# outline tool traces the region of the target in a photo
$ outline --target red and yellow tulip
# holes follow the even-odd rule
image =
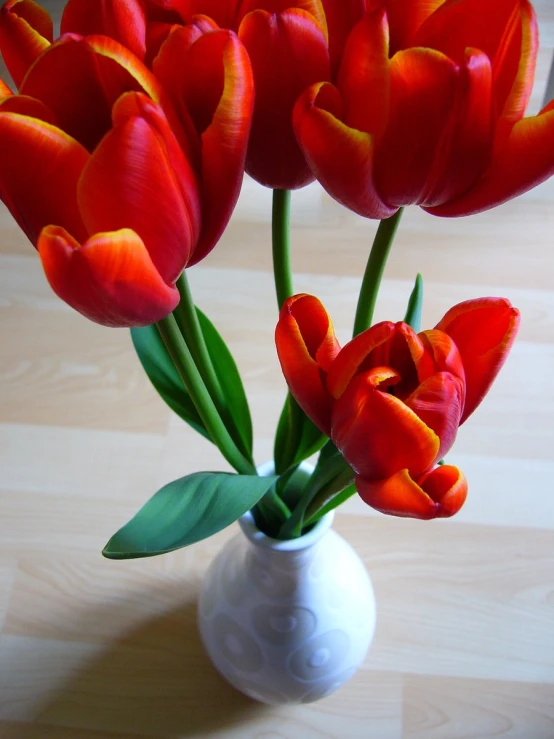
[[[453,445],[458,428],[480,403],[507,357],[519,326],[519,313],[503,298],[484,298],[465,302],[451,308],[434,329],[417,334],[405,323],[380,322],[358,335],[341,349],[336,339],[330,318],[317,298],[302,293],[291,298],[283,305],[276,331],[276,344],[283,372],[292,394],[308,416],[332,440],[354,471],[357,490],[365,502],[380,511],[393,515],[428,519],[454,515],[466,500],[467,484],[463,475],[455,466],[438,464]]]
[[[196,73],[189,85],[169,91],[128,48],[107,36],[67,33],[51,44],[45,16],[31,0],[9,0],[0,11],[0,48],[20,92],[14,96],[4,84],[0,89],[0,196],[40,254],[48,280],[57,294],[86,316],[108,326],[133,326],[150,324],[172,311],[180,298],[174,283],[184,268],[198,262],[213,248],[228,222],[240,191],[253,105],[252,71],[244,46],[230,30],[205,33],[197,26],[180,47],[179,63],[183,75],[193,67]],[[103,23],[139,38],[138,26],[119,4],[100,3],[95,22],[100,31]],[[70,17],[78,3],[69,3]]]
[[[404,205],[415,204],[438,216],[461,216],[485,210],[525,192],[554,174],[554,100],[537,115],[523,118],[532,88],[538,41],[536,20],[531,4],[526,0],[384,0],[376,2],[351,32],[346,43],[335,85],[324,79],[308,88],[295,104],[294,125],[298,140],[315,176],[333,197],[362,216],[386,219]]]
[[[365,12],[367,0],[69,0],[62,15],[61,32],[85,35],[101,34],[118,41],[152,69],[159,79],[172,81],[167,89],[176,107],[181,105],[183,84],[189,95],[196,94],[194,86],[200,87],[195,65],[192,83],[190,73],[191,62],[185,60],[192,36],[219,28],[234,31],[247,49],[252,66],[256,93],[252,128],[246,162],[246,171],[262,184],[272,188],[291,189],[302,187],[315,179],[296,140],[292,125],[292,113],[295,101],[304,89],[316,82],[331,80],[338,67],[347,35]],[[45,11],[39,12],[32,0],[9,0],[4,7],[4,15],[0,22],[0,35],[7,65],[18,85],[29,65],[52,40],[52,25]]]

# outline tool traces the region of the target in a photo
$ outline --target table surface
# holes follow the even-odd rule
[[[272,708],[255,703],[237,693],[216,674],[202,650],[195,624],[196,601],[203,571],[237,525],[206,541],[164,557],[128,562],[106,561],[99,553],[107,540],[161,484],[199,469],[228,469],[215,450],[164,407],[140,369],[127,331],[104,329],[85,320],[51,294],[34,251],[4,208],[0,212],[0,731],[2,739],[107,739],[201,737],[251,738],[478,739],[553,739],[554,733],[554,360],[554,180],[496,210],[467,219],[437,219],[415,208],[407,209],[387,270],[376,318],[400,319],[417,270],[425,277],[424,326],[433,326],[450,305],[473,296],[504,295],[523,311],[521,331],[508,362],[483,405],[462,430],[449,460],[462,467],[469,481],[469,498],[457,518],[424,523],[381,516],[354,497],[337,514],[334,527],[359,551],[373,580],[378,604],[377,632],[370,653],[355,678],[335,695],[312,705]],[[270,193],[247,180],[233,221],[215,252],[189,274],[196,303],[210,315],[235,353],[252,406],[258,462],[271,457],[273,431],[285,392],[272,341],[276,310],[270,270]],[[343,342],[349,336],[359,282],[376,224],[348,213],[314,185],[293,195],[293,256],[296,290],[314,292],[325,302]],[[536,112],[546,84],[554,40],[554,7],[549,0],[537,2],[543,40],[532,107]]]

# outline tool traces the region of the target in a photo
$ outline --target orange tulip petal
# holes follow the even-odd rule
[[[430,374],[437,372],[448,372],[459,378],[462,383],[465,382],[465,373],[462,358],[458,348],[451,336],[443,331],[436,329],[420,332],[418,336],[422,344],[425,348],[426,356],[432,358],[432,368]]]
[[[289,298],[285,303],[280,313],[275,335],[277,350],[283,373],[291,392],[305,412],[323,432],[329,434],[332,399],[325,386],[323,374],[330,366],[340,350],[329,316],[318,299],[309,295],[301,294]]]
[[[444,159],[444,148],[451,139],[453,127],[456,121],[455,103],[461,84],[460,70],[449,58],[436,51],[418,48],[396,53],[390,63],[390,116],[385,134],[378,144],[375,166],[376,187],[386,201],[399,207],[410,204],[424,202],[437,180],[436,168]]]
[[[193,122],[201,142],[201,164],[203,229],[190,263],[192,265],[205,257],[218,241],[229,220],[239,195],[242,182],[254,100],[254,93],[251,67],[245,48],[233,32],[226,30],[211,30],[206,26],[207,32],[192,38],[189,48],[184,44],[179,48],[180,37],[192,27],[174,32],[165,43],[155,63],[156,74],[173,88],[172,97],[179,111],[185,111]]]
[[[308,88],[298,99],[295,106],[293,119],[295,134],[312,172],[321,184],[333,198],[358,214],[372,218],[388,218],[399,209],[385,203],[375,186],[374,177],[374,139],[371,135],[349,127],[342,122],[342,102],[337,89],[328,83],[319,83]]]
[[[458,512],[464,503],[467,495],[468,488],[466,479],[462,472],[456,467],[451,465],[441,465],[431,470],[422,476],[418,481],[419,484],[423,489],[438,505],[438,517],[449,517]]]
[[[53,26],[51,18],[45,10],[32,0],[9,0],[0,9],[0,49],[6,65],[16,85],[20,87],[26,73],[33,63],[51,43],[53,38]]]
[[[388,29],[385,13],[383,9],[367,14],[351,33],[345,47],[339,72],[337,86],[340,90],[344,106],[343,122],[348,126],[378,137],[383,133],[388,119],[389,109],[389,66]]]
[[[340,398],[334,402],[331,424],[331,438],[356,473],[370,480],[387,478],[406,467],[413,476],[419,475],[429,468],[436,458],[440,444],[438,436],[408,407],[386,389],[398,381],[399,376],[392,368],[378,367],[354,378]]]
[[[385,514],[427,520],[439,517],[450,517],[458,511],[465,501],[467,493],[467,483],[465,477],[456,467],[443,465],[426,474],[417,483],[411,478],[407,469],[402,470],[385,480],[369,481],[358,475],[355,480],[356,487],[360,496],[368,505]]]
[[[371,361],[376,356],[376,352],[390,339],[395,329],[395,324],[389,321],[384,321],[374,325],[355,337],[344,346],[329,369],[327,384],[328,390],[335,399],[341,396],[355,374],[372,368],[376,366],[386,365],[386,361]],[[378,359],[382,359],[381,354]]]
[[[464,422],[480,403],[486,394],[505,361],[516,336],[520,321],[519,311],[511,306],[508,300],[501,298],[481,298],[481,299],[466,301],[455,306],[447,312],[436,328],[450,336],[458,348],[464,368],[466,384],[466,396],[463,413],[460,423]]]
[[[0,197],[32,243],[36,244],[41,228],[54,222],[61,224],[80,238],[86,238],[86,231],[78,210],[76,194],[78,180],[89,157],[88,152],[76,141],[57,128],[43,121],[15,113],[1,112],[0,120]]]
[[[144,65],[129,51],[112,39],[102,36],[79,37],[68,34],[54,44],[31,68],[21,89],[22,93],[41,100],[53,111],[59,126],[91,151],[111,127],[111,110],[114,103],[125,91],[143,91],[156,102],[160,102],[163,94],[157,81]],[[58,82],[63,78],[63,85]]]
[[[464,386],[462,380],[447,372],[438,372],[421,383],[404,402],[424,423],[436,433],[440,440],[440,444],[435,461],[441,460],[451,448],[455,440],[462,413],[464,401]]]
[[[92,156],[80,180],[78,194],[79,205],[89,232],[94,233],[130,228],[138,234],[143,241],[159,273],[167,283],[174,282],[188,262],[194,245],[196,218],[188,209],[182,194],[182,185],[176,177],[179,173],[169,157],[176,149],[164,139],[163,132],[144,116],[131,116],[124,120],[118,121],[112,131],[104,137]]]
[[[146,22],[143,4],[140,0],[88,0],[68,0],[63,12],[61,23],[61,34],[74,33],[85,36],[98,34],[107,36],[121,43],[143,61],[145,54],[145,44]]]
[[[440,216],[458,216],[476,213],[495,207],[531,189],[554,175],[554,100],[537,116],[525,118],[514,125],[508,137],[496,149],[492,163],[483,177],[466,193],[443,205],[425,209],[432,214]]]
[[[166,284],[157,271],[140,237],[131,230],[125,229],[112,233],[100,233],[90,238],[82,246],[63,229],[57,226],[48,226],[40,233],[38,248],[47,279],[55,293],[76,310],[94,322],[113,327],[145,326],[163,318],[175,308],[179,300],[179,294],[175,286]]]
[[[245,170],[260,183],[272,188],[291,189],[302,187],[314,179],[296,140],[292,125],[292,113],[295,102],[300,93],[311,84],[330,79],[329,56],[326,39],[319,25],[311,14],[298,9],[291,9],[273,15],[263,10],[257,10],[246,15],[239,28],[239,37],[246,47],[252,63],[256,95],[250,140]]]

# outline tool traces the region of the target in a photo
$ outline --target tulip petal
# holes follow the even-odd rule
[[[201,14],[213,19],[217,26],[223,29],[236,29],[238,25],[236,18],[236,14],[241,12],[237,10],[238,3],[237,0],[188,0],[189,9],[186,20],[189,24],[194,16]]]
[[[112,233],[99,233],[89,239],[82,246],[63,229],[57,226],[48,226],[40,233],[38,248],[46,276],[54,292],[76,310],[91,320],[106,326],[119,327],[145,326],[163,318],[173,310],[179,301],[179,294],[174,285],[167,285],[159,275],[140,237],[131,230],[125,229]]]
[[[127,48],[140,59],[144,60],[145,52],[146,21],[143,3],[139,0],[68,0],[63,12],[61,23],[61,34],[70,33],[78,34],[83,36],[100,34],[111,38],[117,41]]]
[[[426,351],[427,356],[432,357],[432,368],[428,376],[437,372],[448,372],[456,377],[463,383],[465,382],[465,373],[462,359],[458,348],[451,336],[441,330],[433,329],[420,332],[418,336]],[[425,379],[420,375],[421,380]]]
[[[335,77],[339,67],[346,41],[350,32],[362,18],[366,10],[366,0],[322,0],[323,6],[328,28],[329,40],[329,49],[331,64],[332,77]]]
[[[420,478],[419,484],[412,479],[406,469],[402,470],[385,480],[370,481],[358,476],[355,480],[356,487],[360,496],[368,505],[385,514],[427,520],[439,517],[450,517],[460,509],[465,501],[467,493],[467,482],[460,470],[452,466],[444,465],[436,468]]]
[[[320,183],[331,196],[346,207],[363,216],[371,218],[388,218],[396,212],[398,208],[385,203],[375,186],[374,172],[375,145],[373,136],[349,127],[342,122],[342,101],[336,88],[326,82],[310,86],[298,99],[294,109],[293,125],[297,139],[311,170]]]
[[[486,394],[505,361],[516,336],[520,320],[519,311],[511,306],[508,300],[501,298],[482,298],[463,302],[450,309],[439,323],[436,328],[450,336],[458,348],[464,368],[466,385],[466,395],[463,413],[460,422],[464,422],[480,403]]]
[[[509,86],[509,78],[499,80],[498,111],[505,122],[512,124],[520,120],[524,114],[531,96],[533,86],[539,42],[536,16],[533,8],[528,0],[521,0],[520,5],[521,29],[520,33],[516,34],[509,50],[510,55],[517,59],[517,72],[510,90]],[[514,67],[513,63],[504,62],[504,69]],[[500,102],[505,99],[504,105],[500,109]],[[504,90],[502,90],[500,82],[504,83]]]
[[[78,180],[90,155],[79,143],[57,128],[43,121],[15,113],[1,112],[0,120],[0,197],[33,244],[37,242],[38,236],[43,227],[55,222],[61,224],[81,239],[86,238],[86,231],[78,210],[76,194]]]
[[[485,53],[491,61],[493,74],[494,103],[495,107],[494,115],[495,121],[502,114],[509,96],[512,113],[518,110],[518,117],[522,116],[531,92],[537,48],[536,37],[536,22],[527,0],[489,0],[485,3],[480,0],[447,0],[422,26],[415,39],[415,45],[428,47],[439,50],[457,62],[462,63],[466,47],[473,47]],[[510,96],[516,78],[518,78],[518,91]]]
[[[218,241],[229,220],[239,195],[242,182],[253,106],[253,83],[250,63],[245,48],[232,31],[216,30],[203,19],[198,24],[174,31],[163,45],[154,63],[154,71],[169,92],[184,128],[193,129],[193,136],[200,139],[197,153],[192,155],[195,165],[202,174],[203,229],[190,263],[194,264],[204,258]]]
[[[239,37],[245,45],[251,59],[256,93],[252,128],[246,164],[246,170],[252,177],[265,186],[279,189],[296,189],[304,186],[314,179],[295,138],[292,125],[292,112],[297,97],[312,83],[328,80],[330,76],[329,55],[325,36],[313,15],[298,9],[290,9],[278,14],[271,14],[263,10],[257,10],[246,15],[239,28]]]
[[[344,106],[343,122],[348,126],[378,137],[383,133],[388,119],[389,111],[389,67],[388,28],[384,10],[380,9],[365,16],[351,33],[345,47],[339,72],[337,86],[340,90]]]
[[[537,116],[525,118],[514,125],[509,135],[502,145],[496,148],[492,163],[483,177],[464,194],[445,204],[425,209],[434,215],[443,216],[457,216],[474,214],[497,206],[531,189],[554,175],[554,100]]]
[[[447,372],[438,372],[419,385],[409,397],[404,400],[405,404],[430,428],[436,433],[440,440],[440,445],[435,462],[443,458],[451,448],[455,440],[462,413],[464,401],[464,386],[462,380]]]
[[[446,56],[433,50],[416,48],[397,53],[390,62],[390,116],[386,131],[378,146],[375,167],[376,187],[387,202],[399,207],[410,204],[424,202],[437,177],[436,169],[444,159],[444,149],[448,146],[456,120],[454,104],[459,93],[461,78],[459,68]]]
[[[1,79],[0,80],[0,99],[1,99],[13,96],[13,93],[7,84]]]
[[[22,93],[41,100],[53,111],[59,126],[91,151],[111,127],[111,110],[114,103],[125,91],[143,91],[156,102],[160,102],[163,94],[158,82],[143,64],[129,51],[112,39],[102,36],[89,36],[82,38],[78,36],[66,35],[50,47],[30,69],[21,88]],[[58,82],[63,78],[63,85]]]
[[[182,25],[184,23],[190,22],[192,0],[145,0],[146,15],[149,22],[163,22]]]
[[[194,245],[196,219],[188,209],[182,194],[183,185],[179,182],[180,166],[175,167],[170,158],[176,148],[173,142],[168,142],[163,131],[147,115],[117,120],[112,131],[106,135],[96,149],[84,171],[79,184],[78,199],[82,215],[90,233],[95,233],[130,228],[138,234],[144,243],[158,272],[166,283],[174,282],[188,262]]]
[[[446,1],[444,0],[426,0],[422,1],[410,0],[386,0],[385,4],[390,28],[391,56],[401,50],[416,46],[415,39],[417,32],[427,18]]]
[[[205,68],[204,82],[206,88],[221,78],[222,88],[214,109],[207,109],[208,125],[201,134],[202,148],[202,207],[203,228],[190,264],[195,264],[208,254],[220,238],[231,216],[239,196],[242,184],[254,103],[254,91],[251,66],[245,48],[232,32],[222,30],[205,35],[191,49],[190,62],[197,61],[199,66],[192,65],[190,69],[198,69],[203,59]],[[193,105],[191,96],[191,109],[195,112],[202,107]]]
[[[441,147],[437,150],[432,169],[428,177],[428,188],[420,198],[420,204],[430,207],[450,200],[464,192],[478,181],[490,164],[493,140],[492,99],[492,72],[490,62],[486,55],[476,49],[466,49],[464,64],[460,68],[460,80],[449,127],[443,134]]]
[[[53,36],[53,26],[51,18],[45,10],[32,0],[9,0],[0,9],[0,49],[6,65],[17,87],[20,87],[26,73],[32,64],[52,42]]]
[[[365,371],[377,366],[386,366],[386,361],[373,361],[379,348],[389,340],[395,329],[395,324],[389,321],[384,321],[374,325],[355,337],[344,346],[329,369],[327,381],[327,387],[333,398],[337,399],[342,395],[355,374]],[[382,360],[382,355],[378,358]]]
[[[55,125],[56,122],[53,113],[40,101],[30,97],[22,95],[12,95],[5,98],[0,98],[0,112],[7,112],[16,113],[40,120]]]
[[[436,459],[440,444],[438,436],[404,403],[386,390],[400,379],[392,368],[378,367],[354,378],[340,398],[334,402],[331,423],[331,438],[356,473],[369,480],[376,480],[387,478],[405,468],[414,476],[422,475]]]
[[[324,375],[340,350],[330,318],[318,299],[309,295],[301,294],[289,298],[285,303],[280,313],[275,335],[277,350],[283,373],[291,392],[301,407],[314,423],[329,436],[332,399],[325,386]]]

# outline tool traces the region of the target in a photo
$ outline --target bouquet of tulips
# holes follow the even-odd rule
[[[0,11],[0,49],[14,86],[0,80],[0,197],[37,250],[47,278],[57,295],[90,320],[111,327],[130,327],[138,357],[155,388],[174,412],[215,445],[237,473],[197,472],[165,485],[107,544],[104,555],[114,558],[147,556],[173,550],[212,535],[251,509],[258,527],[273,538],[298,538],[321,517],[354,494],[382,513],[426,519],[455,515],[466,499],[467,483],[459,468],[443,463],[459,428],[478,406],[506,358],[518,328],[519,314],[505,298],[483,297],[453,306],[433,329],[420,330],[422,282],[418,275],[403,321],[371,322],[382,274],[405,205],[418,205],[435,216],[465,216],[493,207],[523,193],[554,174],[554,101],[533,117],[524,117],[532,86],[538,44],[535,14],[526,0],[68,0],[56,40],[49,14],[32,0],[7,0]],[[273,474],[259,476],[252,457],[252,426],[246,396],[230,351],[208,317],[195,307],[185,275],[215,247],[231,218],[245,172],[273,192],[273,262],[280,313],[276,330],[277,355],[290,390],[276,432]],[[362,282],[351,341],[341,348],[325,308],[314,295],[293,295],[290,265],[289,210],[291,193],[316,179],[335,200],[366,218],[381,219]],[[302,462],[319,453],[312,473],[302,473]]]

